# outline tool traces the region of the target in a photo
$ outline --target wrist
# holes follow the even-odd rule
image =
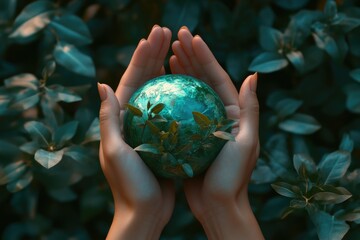
[[[162,231],[166,223],[159,217],[159,213],[151,212],[145,212],[131,211],[128,210],[124,211],[115,211],[114,218],[107,236],[107,239],[110,240],[114,239],[119,240],[125,239],[144,240],[142,239],[148,240],[159,239]]]
[[[243,202],[239,202],[234,200],[221,205],[212,206],[205,211],[198,219],[202,225],[207,236],[209,240],[216,239],[225,239],[229,240],[234,239],[252,239],[257,240],[264,239],[263,235],[251,208],[249,204]]]

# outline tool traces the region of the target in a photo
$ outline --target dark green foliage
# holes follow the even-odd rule
[[[99,102],[95,85],[96,81],[105,82],[114,87],[124,71],[139,40],[147,35],[155,23],[171,28],[175,40],[177,30],[185,24],[195,34],[199,34],[208,44],[221,64],[239,87],[244,77],[254,71],[259,72],[258,94],[261,112],[260,127],[261,151],[249,189],[253,208],[267,239],[360,239],[360,32],[360,4],[354,0],[304,0],[228,1],[210,0],[193,1],[167,0],[163,1],[127,0],[58,1],[46,0],[0,1],[0,200],[1,211],[0,230],[2,239],[104,239],[111,221],[113,212],[112,197],[98,164],[99,127],[98,112]],[[163,239],[205,239],[202,229],[188,209],[180,187],[173,217],[163,233]],[[159,131],[157,123],[166,121],[158,115],[165,106],[148,104],[146,112],[128,105],[129,110],[136,116],[146,117],[145,125],[162,140],[176,141],[177,123],[170,123],[168,131]],[[232,126],[233,122],[224,122],[214,127],[210,119],[194,112],[194,117],[200,129],[221,138],[233,140],[225,131]],[[160,159],[180,165],[189,177],[193,174],[191,166],[169,153],[163,153]],[[139,151],[161,152],[157,146],[146,144],[137,147]],[[200,135],[192,138],[202,139]]]

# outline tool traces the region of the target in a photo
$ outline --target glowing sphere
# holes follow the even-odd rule
[[[133,94],[127,106],[124,117],[124,134],[126,142],[137,151],[140,156],[150,169],[158,176],[169,178],[179,177],[184,178],[192,177],[205,171],[217,156],[226,141],[215,136],[214,131],[229,131],[229,127],[224,106],[218,95],[206,83],[186,75],[164,75],[148,81]]]

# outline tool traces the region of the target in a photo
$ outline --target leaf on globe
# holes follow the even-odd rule
[[[167,119],[163,117],[160,115],[156,115],[150,120],[153,122],[167,122]]]
[[[238,123],[237,122],[237,121],[230,119],[226,119],[222,120],[219,124],[218,123],[217,130],[224,131],[225,131],[231,128]]]
[[[160,140],[164,140],[168,138],[169,136],[169,132],[166,132],[162,131],[158,134],[160,134]]]
[[[235,136],[234,136],[230,133],[222,131],[217,131],[212,133],[215,137],[220,138],[225,140],[234,141],[235,141]]]
[[[178,163],[177,159],[170,153],[167,152],[163,154],[161,158],[162,161],[165,162],[171,162],[169,163],[173,166],[176,166]]]
[[[169,128],[169,133],[173,135],[176,135],[177,134],[178,126],[179,126],[178,122],[174,120],[174,121],[171,122]]]
[[[157,134],[160,132],[160,129],[154,124],[150,121],[149,120],[145,120],[147,121],[145,122],[147,126],[148,126],[152,133]]]
[[[205,115],[199,112],[192,112],[195,122],[201,127],[199,128],[204,128],[208,127],[211,123],[211,120]]]
[[[136,151],[142,152],[146,152],[156,154],[160,154],[160,150],[159,150],[158,146],[157,146],[153,144],[142,144],[133,149]]]
[[[157,104],[153,107],[152,107],[150,111],[151,111],[151,113],[157,114],[159,113],[164,109],[165,105],[166,104],[160,103],[158,104]]]
[[[203,137],[199,134],[195,134],[191,136],[191,140],[198,141],[196,140],[201,140],[202,138]]]
[[[192,177],[194,176],[193,170],[191,166],[191,165],[188,164],[188,163],[184,163],[181,165],[183,170],[186,174],[187,176],[191,178]]]
[[[140,117],[144,116],[143,115],[142,111],[138,108],[132,105],[127,103],[126,105],[125,103],[125,107],[128,108],[129,111],[136,116]]]

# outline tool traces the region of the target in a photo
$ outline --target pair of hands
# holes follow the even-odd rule
[[[190,179],[184,180],[184,189],[188,203],[194,215],[202,224],[209,239],[262,239],[262,234],[250,207],[247,194],[247,186],[259,152],[258,125],[259,106],[256,95],[257,75],[251,75],[243,82],[239,95],[228,75],[217,61],[204,41],[198,36],[193,37],[188,28],[184,27],[178,31],[178,40],[172,43],[172,49],[174,54],[170,59],[170,66],[172,74],[187,74],[202,80],[212,87],[220,96],[225,106],[228,118],[238,120],[239,125],[233,129],[233,133],[236,137],[236,142],[227,142],[213,163],[204,175]],[[115,93],[105,84],[98,85],[101,100],[100,119],[101,141],[99,154],[101,166],[109,184],[114,197],[115,209],[114,219],[108,234],[108,239],[158,239],[163,228],[169,220],[173,211],[175,200],[175,191],[174,184],[171,180],[157,179],[134,150],[126,144],[122,136],[122,125],[124,107],[134,92],[148,80],[165,73],[164,60],[169,50],[171,42],[171,30],[155,25],[147,38],[140,41],[132,57],[130,64],[121,79]]]

